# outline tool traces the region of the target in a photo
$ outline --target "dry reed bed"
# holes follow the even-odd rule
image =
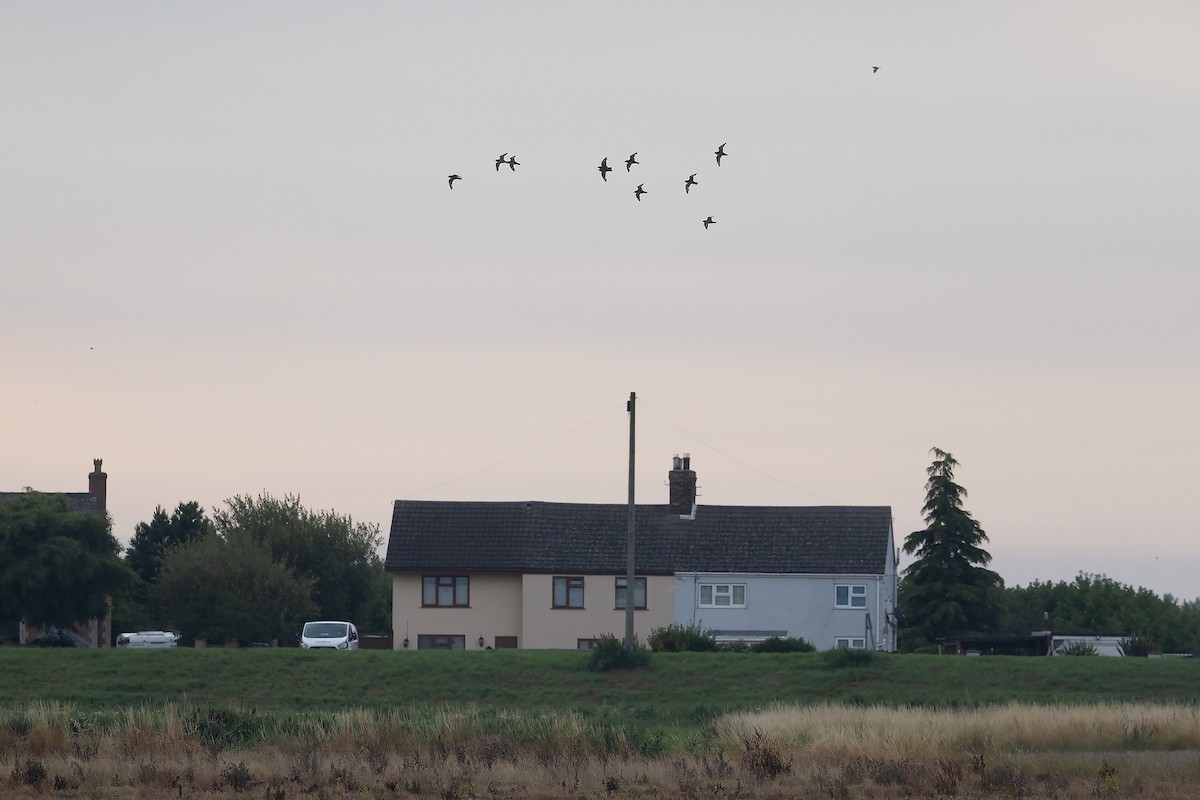
[[[918,758],[988,754],[1087,752],[1142,750],[1165,751],[1200,750],[1200,707],[1138,704],[1109,704],[1040,706],[1009,704],[968,710],[933,710],[926,708],[861,707],[830,705],[808,706],[775,706],[763,710],[728,714],[717,723],[723,739],[739,739],[756,730],[769,735],[785,747],[818,759],[884,755]]]
[[[964,712],[837,706],[781,707],[725,716],[700,729],[683,731],[650,754],[633,735],[576,715],[481,714],[470,708],[353,710],[333,715],[264,716],[260,729],[239,729],[246,739],[234,747],[221,745],[206,728],[214,719],[179,706],[129,709],[103,719],[89,718],[68,704],[40,703],[0,716],[0,797],[50,793],[105,798],[181,796],[205,798],[252,791],[265,798],[370,796],[563,798],[568,797],[750,798],[827,797],[833,800],[897,797],[1150,797],[1194,797],[1200,777],[1200,713],[1195,707],[1119,705],[1033,707],[1013,704]],[[237,728],[245,718],[217,718]]]

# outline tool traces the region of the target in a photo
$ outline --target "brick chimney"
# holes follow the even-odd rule
[[[669,509],[671,513],[689,516],[693,514],[696,502],[696,474],[690,467],[690,454],[674,455],[673,468],[669,473]]]
[[[102,459],[94,459],[94,471],[88,475],[89,483],[88,493],[96,500],[98,511],[102,514],[106,512],[106,483],[107,477],[106,473],[102,471]]]

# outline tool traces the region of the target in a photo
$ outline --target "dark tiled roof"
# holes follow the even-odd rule
[[[82,493],[46,493],[49,494],[61,494],[67,498],[68,510],[75,512],[98,512],[98,508],[95,497],[88,493],[84,492]],[[20,497],[27,493],[26,492],[0,492],[0,502],[4,502],[10,499]]]
[[[663,506],[637,506],[635,520],[637,539],[635,561],[640,574],[670,574],[690,571],[834,574],[883,574],[891,541],[890,507],[807,507],[699,506],[694,520],[682,519]],[[621,574],[625,571],[626,505],[531,502],[402,501],[395,502],[385,567],[395,571],[422,570]]]

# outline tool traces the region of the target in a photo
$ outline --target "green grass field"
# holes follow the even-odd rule
[[[0,648],[0,787],[24,796],[55,790],[114,800],[154,796],[225,797],[230,790],[274,798],[383,796],[569,798],[826,797],[837,800],[948,796],[988,798],[1053,797],[1062,800],[1125,796],[1191,799],[1200,780],[1200,739],[1195,696],[1200,661],[1097,658],[981,658],[833,653],[791,654],[653,653],[648,668],[634,672],[589,673],[587,653],[526,651],[313,653],[294,649],[54,650]]]
[[[161,704],[165,702],[277,712],[469,704],[481,708],[625,715],[658,720],[660,724],[695,722],[725,712],[785,704],[835,703],[943,708],[969,708],[1012,702],[1037,704],[1113,702],[1195,703],[1200,682],[1200,660],[1093,658],[950,657],[876,654],[866,665],[835,665],[827,654],[652,653],[649,668],[632,672],[593,673],[586,670],[586,653],[537,651],[423,652],[362,651],[342,653],[276,649],[76,650],[0,648],[0,707],[24,706],[32,701],[58,701],[95,711]]]

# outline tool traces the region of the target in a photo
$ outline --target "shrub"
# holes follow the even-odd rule
[[[1059,646],[1056,652],[1059,655],[1074,656],[1099,656],[1098,650],[1089,643],[1083,640],[1071,640]]]
[[[773,636],[755,644],[750,648],[751,652],[762,653],[814,652],[816,648],[813,644],[802,637],[781,637]]]
[[[1120,646],[1125,656],[1134,657],[1144,657],[1148,656],[1152,653],[1161,653],[1163,649],[1160,644],[1141,634],[1133,634],[1128,638],[1120,641]]]
[[[588,670],[605,672],[614,669],[626,669],[630,670],[646,666],[649,661],[649,654],[645,649],[639,646],[635,638],[632,649],[626,650],[623,641],[612,634],[603,634],[596,637],[588,663]]]
[[[782,775],[791,773],[792,769],[791,761],[784,759],[779,743],[768,737],[756,728],[752,736],[746,734],[742,738],[743,752],[741,760],[741,767],[760,781],[775,779]]]
[[[873,663],[875,655],[873,651],[862,649],[835,648],[821,653],[823,665],[829,668],[860,667],[867,666]]]
[[[686,625],[673,623],[666,626],[654,629],[648,639],[649,648],[656,652],[712,651],[718,650],[715,635],[709,630],[704,629],[693,623]]]

